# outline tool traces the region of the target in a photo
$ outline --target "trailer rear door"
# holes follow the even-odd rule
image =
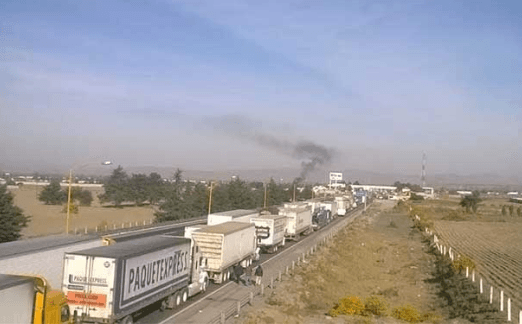
[[[113,312],[114,287],[116,268],[116,260],[112,258],[90,256],[82,255],[66,254],[64,262],[63,290],[67,298],[67,301],[71,308],[71,312],[77,311],[79,316],[83,315],[95,318],[108,318]]]

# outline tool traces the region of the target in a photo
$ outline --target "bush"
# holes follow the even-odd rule
[[[417,310],[416,308],[411,305],[407,304],[402,306],[394,308],[392,311],[392,316],[397,319],[406,321],[412,323],[416,323],[420,321],[421,319],[421,315]]]
[[[373,314],[379,316],[385,316],[388,310],[389,306],[387,302],[382,298],[377,296],[371,296],[367,298],[366,297],[364,304],[365,304],[365,308],[364,312],[366,316],[367,315]]]
[[[365,309],[365,306],[358,296],[348,296],[339,300],[332,309],[329,310],[328,314],[333,317],[340,315],[361,315]]]
[[[452,264],[453,269],[460,274],[463,270],[464,272],[466,268],[467,267],[470,271],[476,267],[473,261],[473,260],[468,257],[464,256],[461,256],[461,257],[453,261]]]
[[[409,200],[414,201],[420,201],[424,200],[424,197],[416,194],[414,193],[412,193]]]

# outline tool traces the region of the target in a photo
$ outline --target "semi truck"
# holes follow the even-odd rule
[[[308,204],[304,203],[288,203],[284,204],[284,208],[280,209],[279,214],[287,217],[287,225],[285,231],[285,235],[286,239],[297,241],[300,239],[301,234],[306,235],[313,232],[312,223],[312,217],[311,208]]]
[[[70,313],[65,297],[61,291],[51,291],[45,278],[39,277],[0,274],[0,323],[41,324],[48,324],[69,323]]]
[[[72,322],[77,323],[115,323],[132,324],[135,317],[143,308],[158,302],[160,309],[173,308],[183,303],[191,296],[207,289],[208,279],[205,272],[201,271],[201,263],[205,263],[197,248],[192,249],[190,239],[165,235],[159,235],[85,250],[66,253],[64,257],[62,290],[72,311]]]
[[[201,267],[202,271],[205,271],[213,282],[219,284],[228,281],[234,272],[234,267],[240,265],[245,267],[250,265],[255,255],[257,245],[256,238],[256,231],[254,223],[232,222],[227,222],[211,226],[209,225],[198,228],[192,228],[186,229],[185,235],[191,237],[193,245],[201,252],[201,256],[207,261]]]
[[[312,220],[313,228],[314,230],[318,230],[329,224],[331,220],[330,213],[330,212],[323,207],[316,209],[313,215]]]
[[[216,213],[209,214],[207,222],[208,225],[216,225],[227,222],[239,222],[250,223],[250,218],[259,216],[259,213],[255,210],[251,210],[239,209],[237,210],[227,211]]]
[[[273,253],[277,251],[279,247],[283,247],[286,241],[285,234],[285,230],[287,221],[287,217],[283,215],[272,215],[270,214],[266,215],[261,215],[250,220],[255,226],[256,231],[257,243],[262,252],[269,253]]]

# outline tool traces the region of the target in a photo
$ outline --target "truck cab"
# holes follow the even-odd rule
[[[24,276],[14,275],[6,275],[0,274],[0,313],[0,323],[21,323],[46,324],[69,323],[69,319],[70,311],[63,293],[56,291],[51,291],[45,279],[41,277]]]

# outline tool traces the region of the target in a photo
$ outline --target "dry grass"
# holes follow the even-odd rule
[[[24,185],[20,189],[11,191],[14,197],[15,205],[23,209],[24,213],[33,217],[27,227],[22,232],[24,238],[54,234],[65,233],[66,221],[66,214],[62,212],[64,206],[56,206],[46,205],[38,200],[38,196],[43,187]],[[79,207],[79,214],[71,215],[70,222],[70,229],[72,232],[76,228],[83,230],[85,227],[93,229],[97,226],[107,226],[111,229],[115,224],[119,227],[125,222],[129,227],[129,222],[133,223],[137,222],[141,224],[154,218],[152,207],[127,207],[123,208],[105,207],[101,207],[97,196],[104,190],[100,188],[88,188],[93,194],[94,200],[91,207]]]
[[[323,248],[287,281],[283,281],[265,300],[265,304],[250,311],[242,323],[266,323],[267,315],[277,322],[318,323],[375,323],[378,317],[378,323],[399,323],[397,319],[390,317],[389,307],[395,307],[409,303],[420,309],[434,311],[431,307],[425,306],[433,304],[435,296],[428,293],[423,282],[429,277],[427,268],[430,256],[426,255],[422,250],[420,235],[414,241],[411,230],[411,222],[405,213],[390,212],[393,205],[389,204],[384,212],[382,206],[369,209],[364,217],[356,221],[349,227],[339,232],[334,243],[327,248]],[[390,228],[390,218],[396,224]],[[325,317],[328,313],[334,317]],[[355,314],[350,316],[342,314]]]

